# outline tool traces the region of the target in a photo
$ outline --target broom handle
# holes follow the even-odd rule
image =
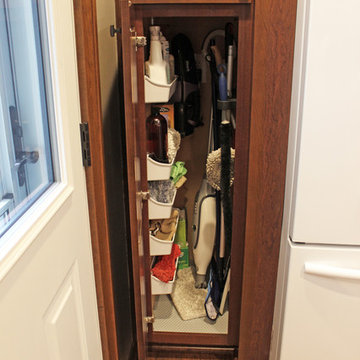
[[[221,228],[220,241],[220,245],[219,256],[220,258],[224,258],[225,256],[225,235],[224,218],[224,213],[223,206],[221,206]]]
[[[232,96],[232,84],[233,66],[233,60],[234,56],[233,51],[233,45],[229,45],[228,48],[228,54],[227,73],[227,92],[228,98],[231,98]]]

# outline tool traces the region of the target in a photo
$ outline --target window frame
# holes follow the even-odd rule
[[[45,89],[48,99],[48,109],[53,110],[49,115],[50,129],[50,140],[52,148],[52,152],[56,157],[56,161],[53,161],[54,181],[41,196],[0,238],[0,282],[34,241],[44,228],[60,210],[71,196],[74,190],[73,176],[71,171],[72,155],[66,150],[67,138],[70,136],[68,126],[63,124],[63,116],[70,116],[70,108],[67,104],[66,93],[63,88],[65,82],[60,78],[65,76],[66,71],[62,66],[60,59],[67,56],[67,44],[59,42],[61,24],[61,19],[56,18],[56,3],[51,0],[44,0],[39,3],[39,15],[44,23],[40,26],[42,46],[47,46],[47,58],[44,59]],[[80,119],[80,109],[78,106],[78,114],[71,113],[74,118]],[[77,89],[77,101],[79,105],[79,94]]]
[[[46,8],[46,1],[24,3],[24,10],[22,14],[19,7],[9,7],[9,0],[1,0],[3,7],[2,12],[4,27],[7,33],[2,36],[7,39],[7,43],[3,44],[4,50],[0,60],[4,69],[9,73],[6,80],[7,85],[0,84],[0,114],[1,130],[0,135],[2,146],[0,144],[0,176],[0,201],[3,195],[12,194],[14,200],[6,203],[8,209],[4,211],[9,214],[9,210],[14,210],[8,219],[8,227],[4,226],[0,232],[0,250],[5,233],[30,209],[55,182],[61,181],[61,173],[58,162],[58,141],[56,134],[58,125],[55,124],[55,119],[53,95],[53,85],[50,61],[48,14]],[[22,108],[22,103],[26,103],[26,94],[22,102],[19,88],[24,93],[29,93],[34,81],[39,93],[35,95],[38,105],[37,112],[31,113],[37,121],[36,131],[31,130],[34,135],[43,146],[42,161],[37,164],[37,174],[40,170],[40,183],[31,188],[29,184],[32,179],[28,174],[29,169],[33,170],[31,165],[24,164],[25,185],[19,187],[13,135],[12,126],[7,118],[9,115],[6,110],[13,105],[17,110],[21,126],[21,112],[26,113],[27,108]],[[28,48],[33,52],[32,66],[36,68],[35,75],[25,82],[25,92],[23,79],[18,82],[17,71],[21,72],[22,65],[19,65],[19,59],[14,56],[16,49],[13,44],[22,43],[27,35],[32,45]],[[29,19],[20,32],[17,28],[19,18]],[[13,17],[17,18],[14,24],[10,24]],[[24,136],[21,140],[24,146]],[[2,177],[6,183],[1,183]],[[12,88],[8,91],[5,87]],[[41,59],[37,55],[41,53]],[[24,150],[28,150],[25,145]],[[17,31],[17,35],[13,33]]]

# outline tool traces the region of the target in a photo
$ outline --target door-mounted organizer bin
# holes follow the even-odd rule
[[[154,160],[148,155],[147,156],[147,177],[148,181],[162,180],[166,180],[170,179],[170,175],[172,166],[174,162],[174,160],[170,163],[161,163]]]
[[[145,103],[164,103],[168,102],[171,97],[174,93],[176,88],[177,81],[177,77],[169,84],[161,84],[151,81],[149,77],[145,75]]]
[[[150,256],[167,255],[169,255],[171,252],[175,237],[178,224],[179,216],[178,214],[176,221],[176,228],[171,240],[163,240],[157,238],[157,237],[150,235],[152,234],[149,235],[150,239]]]
[[[155,277],[156,276],[151,275],[151,287],[152,295],[156,295],[171,294],[174,284],[176,276],[177,269],[179,257],[178,259],[177,257],[175,265],[175,270],[174,275],[172,280],[166,283],[162,281]]]
[[[171,202],[169,203],[161,203],[150,197],[148,203],[148,218],[151,219],[166,219],[170,217],[171,216],[172,206],[173,206],[177,191],[175,189],[173,198]]]

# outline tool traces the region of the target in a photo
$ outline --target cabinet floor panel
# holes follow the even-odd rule
[[[217,321],[214,323],[205,317],[186,321],[182,320],[171,301],[170,296],[166,295],[161,295],[157,297],[153,311],[154,311],[155,321],[153,325],[153,331],[169,332],[192,333],[226,334],[228,331],[228,310],[223,315],[218,317]]]

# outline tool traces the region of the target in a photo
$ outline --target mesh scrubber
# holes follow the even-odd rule
[[[221,148],[213,151],[208,155],[207,159],[206,168],[206,172],[207,180],[211,186],[215,189],[219,191],[221,190]],[[231,153],[230,176],[230,187],[233,183],[234,179],[234,168],[235,150],[231,147]]]
[[[181,138],[180,133],[174,129],[173,128],[169,128],[168,131],[168,149],[167,153],[170,164],[174,160],[177,152],[180,146]]]

